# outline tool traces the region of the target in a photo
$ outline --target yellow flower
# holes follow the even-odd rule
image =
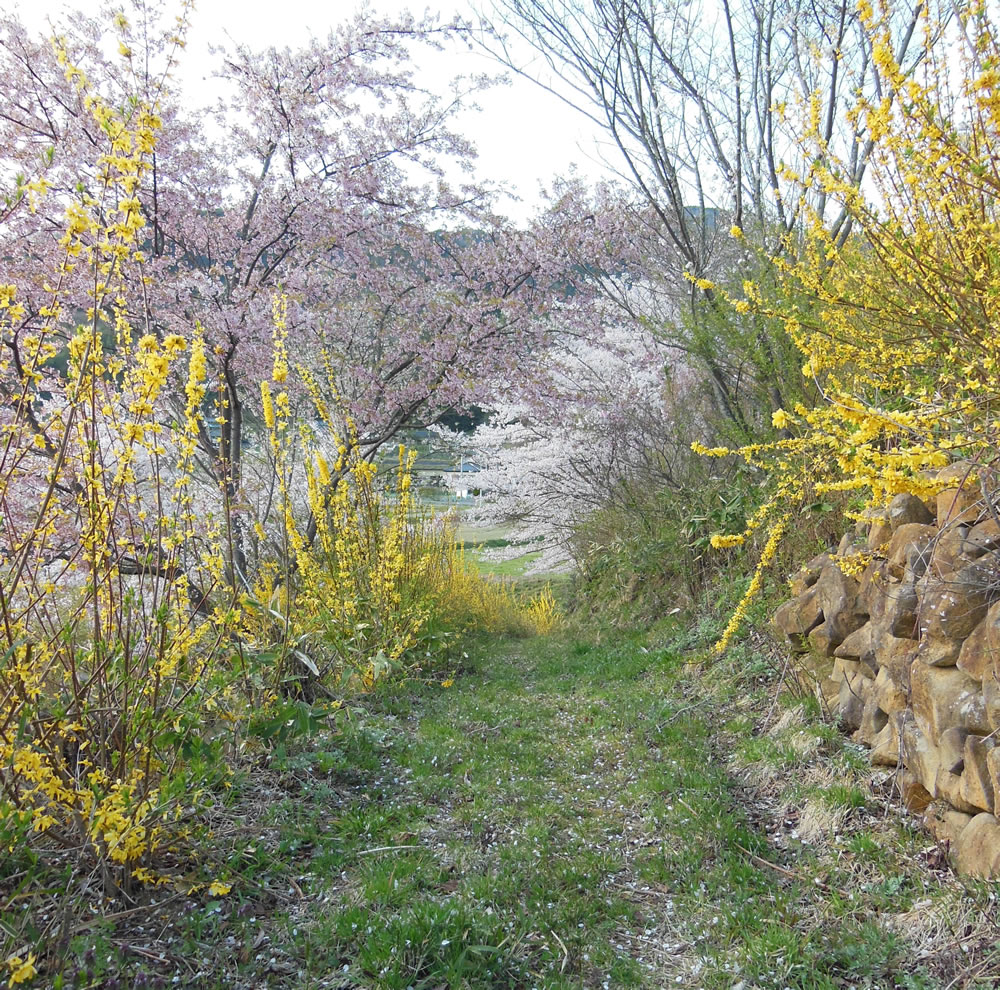
[[[7,959],[6,963],[10,971],[8,987],[12,987],[30,980],[38,973],[34,963],[36,956],[29,952],[26,960],[22,960],[19,956],[12,957]]]
[[[267,381],[261,381],[262,406],[265,423],[268,429],[273,430],[275,426],[275,417],[273,403],[269,385]]]
[[[215,879],[208,887],[208,893],[213,896],[225,896],[229,894],[232,888],[232,885]]]
[[[317,453],[316,457],[319,480],[324,487],[329,486],[331,481],[331,477],[328,464],[325,458],[322,454]]]
[[[449,688],[454,684],[454,680],[450,678],[441,682],[441,686],[444,688]]]
[[[728,456],[732,452],[729,448],[721,447],[709,448],[697,441],[691,443],[691,450],[703,456],[718,457]]]
[[[736,534],[713,534],[710,539],[712,547],[716,549],[723,549],[741,545],[744,541],[744,537]]]
[[[166,876],[159,875],[144,867],[137,867],[132,872],[132,876],[144,884],[155,886],[164,885],[171,882],[171,878]]]

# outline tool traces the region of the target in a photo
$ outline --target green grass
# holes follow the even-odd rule
[[[497,560],[485,559],[477,554],[475,559],[477,567],[481,573],[497,577],[518,578],[523,577],[530,566],[541,555],[539,551],[534,551],[506,560]]]
[[[239,780],[220,809],[198,877],[223,877],[234,886],[226,898],[176,893],[169,909],[89,929],[47,958],[46,981],[59,969],[65,986],[155,985],[155,979],[205,987],[578,988],[854,988],[993,986],[998,970],[990,893],[930,872],[922,855],[929,841],[879,803],[869,770],[800,702],[772,705],[773,686],[730,665],[695,674],[678,652],[627,641],[605,644],[556,638],[483,644],[449,689],[427,681],[390,685],[332,730],[281,746]],[[831,830],[824,840],[805,834],[808,823]]]

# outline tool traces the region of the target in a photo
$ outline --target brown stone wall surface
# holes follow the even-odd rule
[[[814,558],[790,581],[793,597],[777,610],[773,625],[792,651],[822,656],[828,675],[819,687],[828,706],[855,740],[869,747],[873,764],[899,767],[899,788],[905,802],[939,838],[949,841],[956,867],[962,872],[987,877],[1000,876],[1000,552],[1000,516],[983,502],[972,465],[960,463],[944,468],[938,479],[947,486],[936,498],[926,500],[899,494],[882,513],[872,513],[842,541],[838,555],[827,553]],[[847,563],[859,549],[867,555],[859,573]]]

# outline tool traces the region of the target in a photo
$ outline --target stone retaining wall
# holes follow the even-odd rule
[[[1000,543],[1000,517],[987,507],[968,464],[958,463],[945,468],[937,478],[948,486],[931,500],[899,494],[880,516],[871,515],[840,543],[836,556],[848,558],[860,552],[873,554],[869,563],[853,577],[844,573],[828,552],[814,558],[791,581],[794,597],[779,608],[773,622],[794,651],[819,657],[823,694],[831,710],[856,739],[870,748],[872,763],[899,768],[899,788],[905,802],[939,839],[949,844],[958,871],[983,876],[1000,876]]]

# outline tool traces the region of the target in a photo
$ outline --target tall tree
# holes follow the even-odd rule
[[[16,362],[21,342],[47,319],[44,272],[57,269],[64,212],[93,198],[102,165],[93,164],[100,141],[88,103],[98,91],[116,106],[155,106],[160,125],[150,173],[134,191],[147,239],[125,301],[133,324],[154,335],[204,333],[217,387],[218,408],[202,417],[200,443],[204,466],[214,476],[229,511],[243,504],[243,454],[248,427],[259,410],[260,382],[276,374],[272,350],[274,296],[288,300],[282,322],[293,364],[302,366],[318,397],[351,421],[350,433],[370,456],[405,428],[433,422],[444,410],[482,403],[501,378],[535,350],[566,258],[549,230],[527,237],[491,213],[488,191],[471,183],[456,188],[444,181],[444,159],[470,170],[474,151],[451,127],[462,96],[446,101],[420,88],[411,56],[414,45],[441,46],[465,34],[461,26],[402,16],[394,21],[364,13],[300,50],[236,51],[221,56],[219,72],[225,98],[211,111],[192,112],[173,89],[172,76],[179,47],[178,26],[158,8],[137,0],[129,16],[109,9],[99,19],[70,18],[56,50],[8,15],[0,24],[0,69],[13,97],[0,117],[0,175],[37,177],[44,185],[15,178],[1,230],[0,281],[18,285],[25,308],[3,342]],[[65,273],[67,312],[88,310],[87,272]],[[245,571],[244,532],[237,512],[231,566],[234,576]],[[107,50],[108,21],[116,33],[117,50]]]
[[[807,205],[823,218],[842,244],[851,231],[848,211],[829,209],[824,195],[797,182],[823,160],[802,151],[801,136],[816,136],[819,149],[831,149],[855,188],[863,182],[874,142],[851,110],[859,94],[895,99],[895,89],[885,86],[853,0],[724,0],[713,4],[667,0],[496,0],[491,19],[497,41],[485,42],[507,66],[538,81],[605,129],[617,151],[622,174],[652,209],[665,249],[651,262],[674,287],[675,311],[667,332],[673,344],[698,356],[711,380],[721,412],[743,436],[785,400],[782,391],[793,371],[780,333],[719,307],[712,284],[749,264],[748,253],[728,236],[732,225],[769,254],[782,252],[799,229]],[[889,18],[897,62],[909,73],[920,55],[910,51],[920,3],[894,5]],[[525,43],[542,57],[549,76],[541,75],[518,54]]]

